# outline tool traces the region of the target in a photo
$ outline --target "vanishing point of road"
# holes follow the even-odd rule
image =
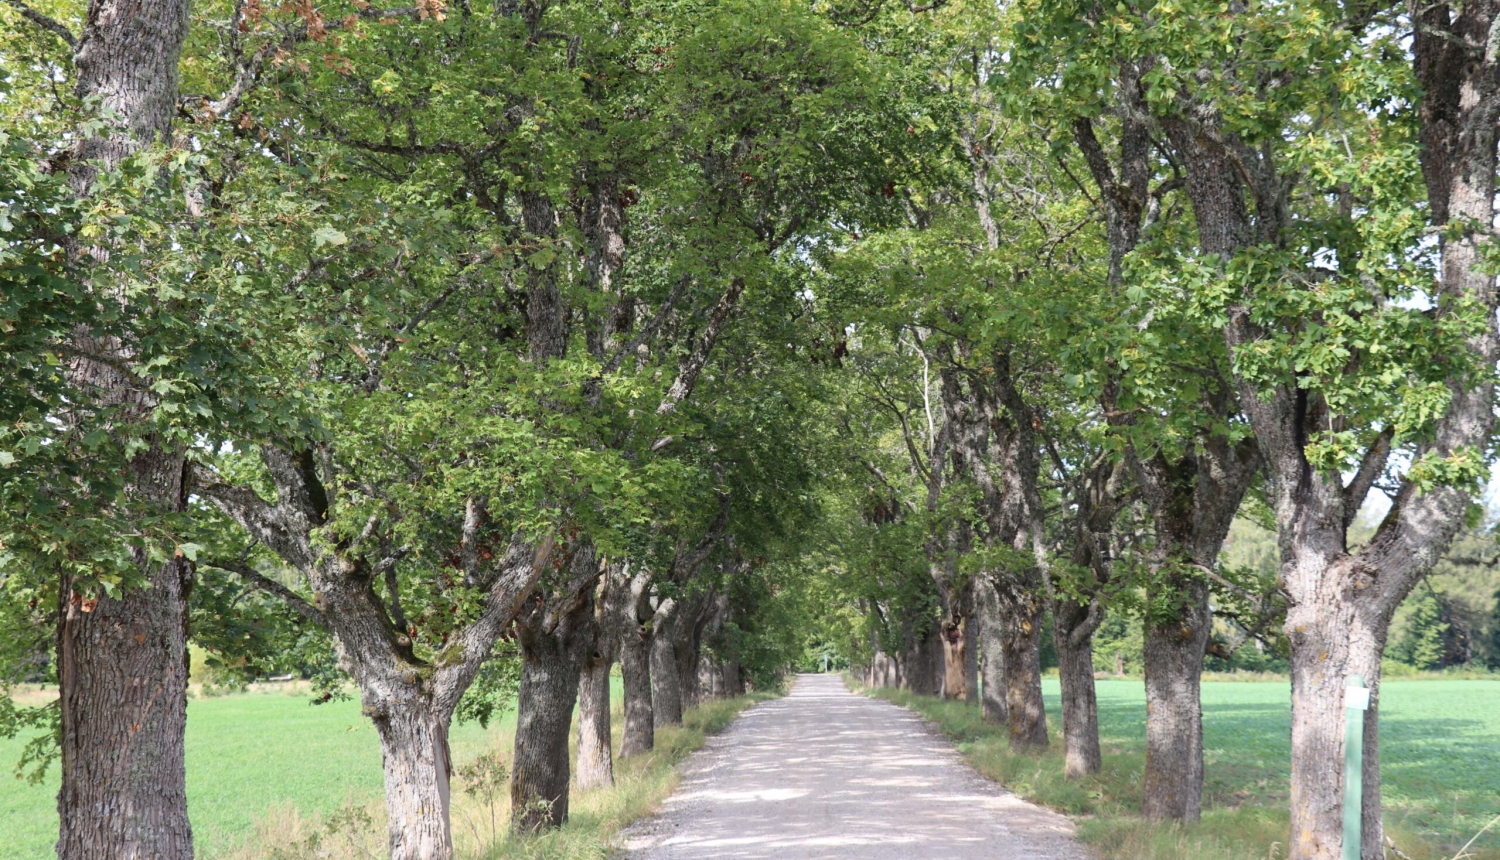
[[[965,764],[950,744],[913,713],[884,701],[850,693],[835,675],[801,675],[787,697],[753,706],[687,762],[682,785],[656,816],[626,831],[622,845],[633,860],[978,860],[1088,860],[1067,818],[1015,797]]]

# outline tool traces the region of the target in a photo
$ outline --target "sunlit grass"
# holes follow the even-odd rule
[[[312,706],[304,684],[258,686],[254,691],[190,700],[186,743],[189,809],[198,855],[205,860],[265,860],[276,854],[303,860],[309,838],[319,842],[318,852],[347,857],[384,856],[385,837],[380,750],[373,726],[361,713],[357,699]],[[625,822],[651,809],[675,784],[673,765],[746,706],[747,702],[714,702],[689,714],[684,728],[659,731],[654,754],[616,763],[619,786],[615,791],[575,794],[572,804],[574,823],[563,832],[524,850],[549,851],[546,840],[581,848],[591,831],[599,844]],[[33,786],[9,776],[26,738],[0,741],[0,860],[37,860],[51,855],[57,835],[57,768],[53,767],[42,784]],[[514,712],[509,712],[485,729],[473,724],[454,726],[451,739],[453,761],[459,767],[492,750],[508,763],[513,742]],[[491,828],[487,811],[455,785],[455,823],[459,847],[470,857],[480,857]],[[40,704],[56,693],[27,689],[27,704]],[[595,854],[500,854],[494,856],[597,856]],[[500,807],[508,805],[508,794],[502,786]],[[500,818],[497,829],[502,832],[508,820]],[[619,678],[614,679],[616,700],[619,695]]]
[[[1203,696],[1206,770],[1205,811],[1200,824],[1170,827],[1139,818],[1144,747],[1144,692],[1139,681],[1099,680],[1100,725],[1105,761],[1101,773],[1078,781],[1063,778],[1060,726],[1051,720],[1053,747],[1040,754],[1011,754],[1002,729],[984,722],[974,707],[893,690],[864,691],[912,708],[937,724],[976,768],[1020,795],[1076,817],[1081,837],[1103,857],[1124,860],[1249,860],[1284,856],[1288,827],[1289,689],[1285,680],[1263,683],[1205,683]],[[1448,858],[1500,811],[1500,681],[1389,682],[1384,685],[1381,729],[1387,832],[1399,849],[1416,860]],[[1500,834],[1494,827],[1468,849],[1477,860],[1500,860]],[[1059,714],[1058,688],[1054,680],[1045,685],[1048,713]]]

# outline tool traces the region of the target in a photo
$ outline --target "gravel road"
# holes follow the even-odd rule
[[[1065,817],[1019,799],[965,765],[951,745],[911,712],[886,702],[850,693],[837,675],[801,675],[785,698],[753,706],[685,763],[683,782],[658,815],[623,832],[621,845],[632,860],[824,860],[908,860],[1087,860],[1088,854],[1072,839],[1073,827]]]

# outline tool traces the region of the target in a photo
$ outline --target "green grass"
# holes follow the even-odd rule
[[[186,745],[189,812],[200,856],[211,859],[240,843],[270,811],[293,807],[308,815],[327,814],[349,801],[379,794],[382,785],[381,756],[373,725],[361,713],[357,699],[312,706],[306,696],[267,691],[189,700]],[[43,784],[32,786],[9,775],[25,739],[0,740],[0,834],[0,860],[38,860],[52,855],[58,827],[56,807],[58,772],[54,765]],[[506,725],[492,725],[487,733],[476,725],[455,725],[451,739],[455,760],[468,760],[488,745],[486,736],[506,732]],[[513,714],[501,721],[514,724]]]
[[[257,691],[189,701],[186,745],[189,810],[199,856],[206,860],[304,856],[308,838],[321,840],[319,856],[350,857],[380,856],[384,843],[381,759],[375,731],[355,700],[312,706],[305,694],[290,695],[279,691]],[[685,715],[684,727],[658,731],[654,753],[616,762],[617,787],[574,796],[570,823],[562,831],[539,838],[488,843],[489,811],[455,785],[454,823],[462,855],[486,858],[603,858],[609,838],[627,823],[650,812],[676,785],[675,765],[750,704],[770,696],[761,694],[734,700],[707,703]],[[39,860],[52,856],[58,823],[55,802],[58,780],[55,766],[42,784],[34,786],[0,773],[0,860]],[[509,762],[515,715],[511,711],[484,731],[476,725],[455,725],[451,738],[453,760],[459,767],[492,750]],[[17,761],[24,739],[0,740],[0,762],[8,766]],[[508,815],[508,793],[502,787],[495,811],[503,834]],[[619,678],[613,678],[613,699],[620,701]],[[616,749],[622,721],[616,709]]]
[[[1289,688],[1286,681],[1254,683],[1207,682],[1203,694],[1206,769],[1205,813],[1201,824],[1170,828],[1142,821],[1135,813],[1139,807],[1145,712],[1144,689],[1139,681],[1100,680],[1098,690],[1104,769],[1098,776],[1072,782],[1063,778],[1058,724],[1052,720],[1053,748],[1040,755],[1012,755],[1000,730],[981,721],[975,708],[895,691],[868,691],[913,708],[937,723],[978,769],[1025,797],[1079,817],[1080,835],[1105,857],[1198,860],[1284,857],[1287,826],[1289,755]],[[1400,849],[1418,860],[1450,856],[1500,812],[1500,681],[1390,681],[1382,685],[1381,739],[1387,831]],[[1500,860],[1500,833],[1493,828],[1469,849],[1477,859]],[[1043,684],[1049,714],[1060,713],[1057,683],[1052,679]]]

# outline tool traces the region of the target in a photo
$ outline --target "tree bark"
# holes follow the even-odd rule
[[[1054,640],[1058,655],[1065,753],[1065,776],[1075,778],[1097,772],[1102,766],[1092,648],[1092,635],[1102,617],[1102,612],[1064,598],[1053,600]]]
[[[61,581],[58,635],[61,736],[60,830],[56,850],[60,860],[149,857],[158,860],[186,860],[194,855],[185,792],[184,742],[187,674],[186,599],[193,570],[184,558],[161,564],[133,551],[144,584],[118,597],[75,593],[71,579]],[[141,147],[167,140],[177,98],[178,63],[189,25],[189,4],[183,0],[141,4],[114,0],[91,1],[75,55],[77,97],[99,99],[99,106],[122,124],[99,135],[79,135],[69,180],[79,197],[89,196],[98,162],[110,168]],[[154,437],[127,469],[125,495],[162,513],[186,510],[186,462],[180,451],[168,451]],[[143,416],[149,404],[122,374],[100,362],[80,360],[69,368],[69,378],[104,401],[124,406],[126,418]],[[92,345],[128,363],[130,358],[117,343]]]
[[[679,635],[674,639],[673,650],[680,682],[681,709],[683,713],[699,705],[701,697],[700,672],[702,635],[708,619],[708,610],[712,602],[709,595],[698,595],[686,602],[686,612],[680,613],[678,621]]]
[[[91,860],[103,857],[192,858],[193,846],[186,801],[184,754],[187,673],[185,635],[186,596],[191,567],[180,557],[162,565],[143,564],[155,572],[146,588],[115,598],[85,598],[64,585],[58,638],[62,785],[57,798],[61,824],[57,850],[59,860]]]
[[[653,710],[653,725],[658,730],[666,726],[681,725],[683,713],[681,674],[678,668],[674,638],[677,634],[677,621],[678,610],[676,601],[669,598],[659,605],[653,620],[650,656],[651,666],[650,670]]]
[[[965,625],[962,620],[956,621],[950,618],[944,621],[941,627],[941,636],[943,663],[942,682],[940,692],[942,698],[964,701],[969,700],[965,667],[966,660],[965,655],[966,648]]]
[[[1018,751],[1047,747],[1049,741],[1041,687],[1040,638],[1041,600],[1029,591],[1002,597],[1001,640],[1006,683],[1006,703],[1011,749]]]
[[[1004,644],[998,598],[987,579],[977,583],[979,631],[981,665],[981,716],[985,721],[1008,725],[1007,690],[1004,659]]]
[[[651,651],[653,613],[649,601],[650,574],[642,568],[632,577],[630,594],[631,604],[621,636],[621,659],[624,707],[624,724],[620,754],[622,758],[651,751],[654,747],[654,711],[652,698]]]
[[[1143,814],[1146,818],[1194,821],[1200,817],[1204,772],[1200,682],[1204,656],[1211,630],[1207,582],[1200,576],[1175,577],[1165,589],[1179,601],[1179,611],[1170,619],[1146,622],[1144,656],[1147,709],[1147,745],[1144,778]]]
[[[453,851],[449,820],[451,763],[447,734],[450,715],[436,712],[418,685],[408,685],[386,701],[372,702],[366,696],[364,709],[373,719],[381,744],[384,771],[390,857],[394,860],[448,860]]]
[[[592,613],[592,596],[587,593],[572,598],[573,605],[560,610],[555,625],[549,625],[539,618],[517,624],[517,637],[521,645],[522,669],[517,702],[518,716],[511,778],[512,832],[529,833],[561,826],[568,818],[570,771],[568,740],[584,656],[590,648],[588,616]]]
[[[621,748],[621,757],[627,757],[651,751],[654,747],[654,714],[651,663],[651,635],[647,629],[637,626],[624,633],[621,658],[624,699],[624,729]]]
[[[632,583],[628,565],[617,563],[608,566],[595,597],[595,615],[592,635],[593,647],[585,659],[581,671],[579,700],[578,783],[581,790],[613,785],[613,770],[610,686],[610,672],[619,650],[624,629],[635,626],[635,607],[631,587]]]
[[[582,667],[579,691],[578,785],[580,789],[613,786],[613,778],[610,697],[610,672],[613,661],[612,656],[601,655],[597,650],[586,658]]]
[[[745,684],[739,663],[734,661],[727,661],[721,665],[721,670],[723,695],[727,698],[731,698],[745,695]]]

